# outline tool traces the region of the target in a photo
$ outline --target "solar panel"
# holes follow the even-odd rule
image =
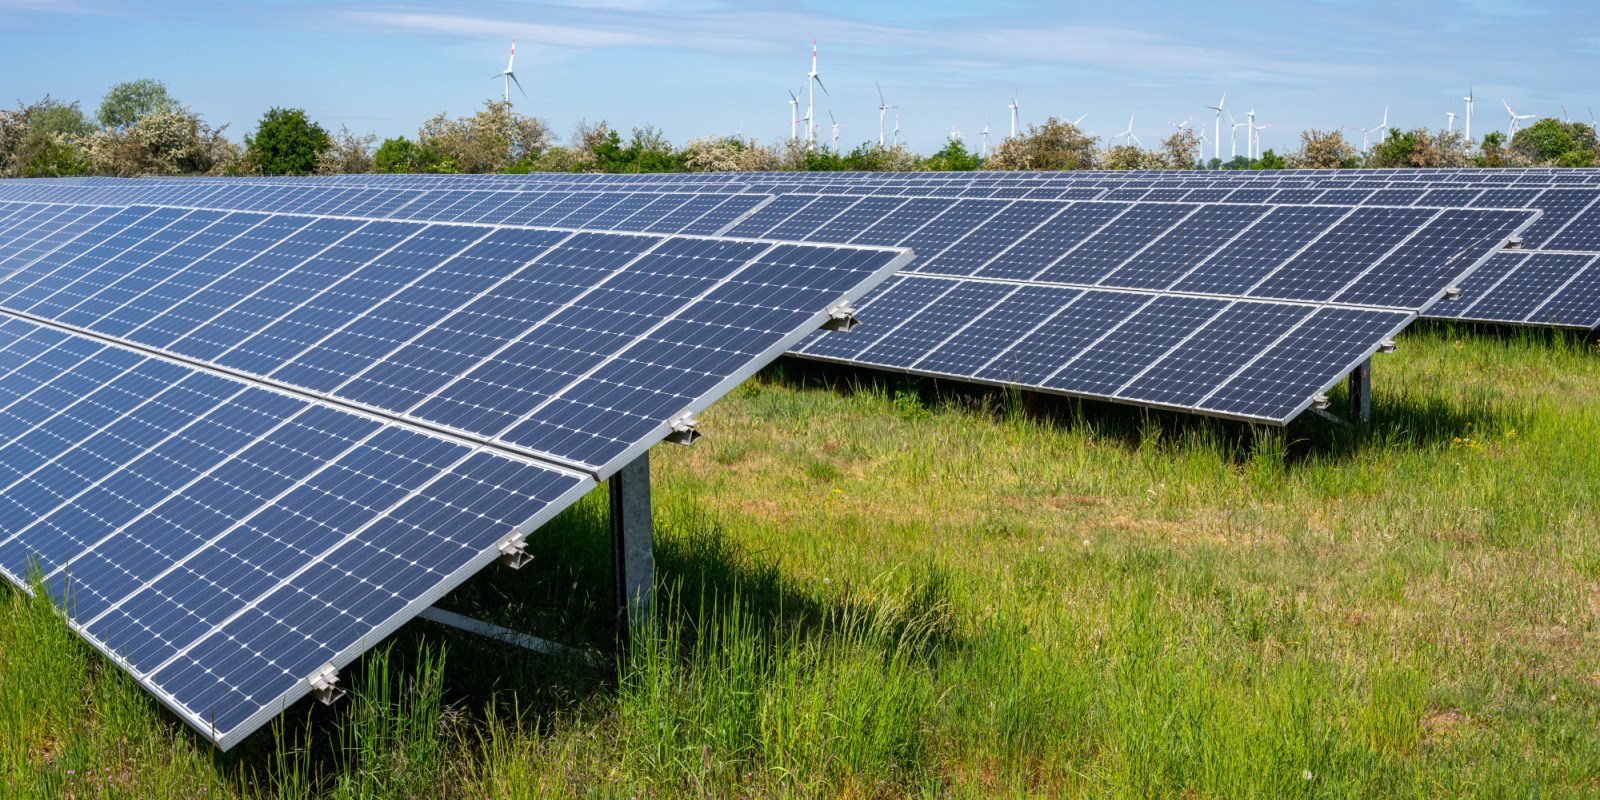
[[[0,184],[0,198],[37,191],[206,203],[212,198],[265,211],[145,206],[55,208],[59,229],[94,218],[69,237],[0,234],[0,247],[28,238],[0,261],[0,449],[0,571],[20,586],[39,578],[81,634],[220,748],[233,745],[496,557],[505,544],[533,530],[880,282],[911,257],[904,249],[746,241],[677,235],[593,232],[271,213],[284,207],[375,208],[372,194],[283,192],[270,184],[130,182],[135,185]],[[453,218],[498,199],[457,191],[450,202],[423,193],[414,198]],[[638,212],[659,198],[625,197]]]

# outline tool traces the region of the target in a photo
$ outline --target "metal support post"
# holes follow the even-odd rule
[[[1371,414],[1371,359],[1367,358],[1349,374],[1348,387],[1349,408],[1347,417],[1354,424],[1365,426],[1369,421]]]
[[[619,629],[625,638],[637,631],[647,630],[650,623],[653,603],[653,543],[651,515],[649,458],[648,451],[609,478],[616,610]]]

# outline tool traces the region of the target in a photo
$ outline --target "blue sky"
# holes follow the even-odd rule
[[[499,91],[511,36],[518,37],[517,73],[529,98],[512,91],[518,110],[545,118],[564,135],[581,116],[623,129],[651,122],[679,143],[692,136],[736,132],[768,140],[789,135],[788,89],[799,91],[809,66],[811,39],[820,39],[818,118],[834,113],[849,144],[877,138],[879,82],[913,148],[937,150],[954,124],[970,136],[989,123],[996,140],[1009,128],[1008,102],[1016,91],[1023,124],[1058,114],[1102,136],[1123,131],[1132,115],[1134,132],[1147,146],[1169,129],[1164,120],[1214,123],[1209,106],[1227,91],[1226,107],[1240,123],[1252,106],[1265,130],[1262,146],[1288,149],[1302,129],[1377,125],[1387,105],[1390,125],[1441,127],[1472,83],[1476,90],[1474,134],[1506,127],[1505,99],[1519,112],[1589,119],[1591,106],[1600,111],[1600,3],[1523,0],[1049,3],[847,2],[603,0],[589,3],[419,0],[405,3],[55,0],[0,0],[0,102],[31,101],[47,93],[94,108],[111,83],[145,77],[164,80],[175,96],[238,138],[271,106],[301,107],[327,127],[409,136],[434,113],[466,114]]]

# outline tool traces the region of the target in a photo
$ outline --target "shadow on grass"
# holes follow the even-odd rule
[[[1341,382],[1329,391],[1331,419],[1309,412],[1302,413],[1283,429],[1222,418],[945,379],[789,357],[784,357],[761,373],[765,381],[795,389],[826,389],[846,397],[869,392],[889,398],[901,414],[936,408],[951,408],[1000,417],[1018,413],[1035,422],[1065,431],[1084,431],[1135,450],[1151,440],[1170,442],[1217,441],[1230,464],[1247,464],[1263,450],[1282,448],[1287,466],[1312,458],[1339,460],[1352,458],[1370,446],[1433,448],[1467,431],[1518,427],[1524,424],[1524,412],[1502,405],[1380,390],[1374,397],[1368,426],[1347,425],[1347,383]]]

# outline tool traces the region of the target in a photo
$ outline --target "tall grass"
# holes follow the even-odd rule
[[[1373,422],[1363,430],[1306,417],[1283,430],[782,360],[701,416],[710,437],[690,449],[664,445],[653,454],[659,590],[658,630],[619,651],[610,614],[607,503],[602,488],[532,538],[533,566],[484,572],[443,601],[458,612],[607,654],[602,667],[536,655],[419,620],[345,671],[353,697],[333,709],[306,704],[221,758],[69,634],[47,602],[8,590],[0,610],[0,754],[11,796],[336,797],[1116,797],[1143,798],[1590,797],[1600,794],[1600,354],[1592,337],[1427,323],[1407,332],[1396,355],[1377,358]]]

